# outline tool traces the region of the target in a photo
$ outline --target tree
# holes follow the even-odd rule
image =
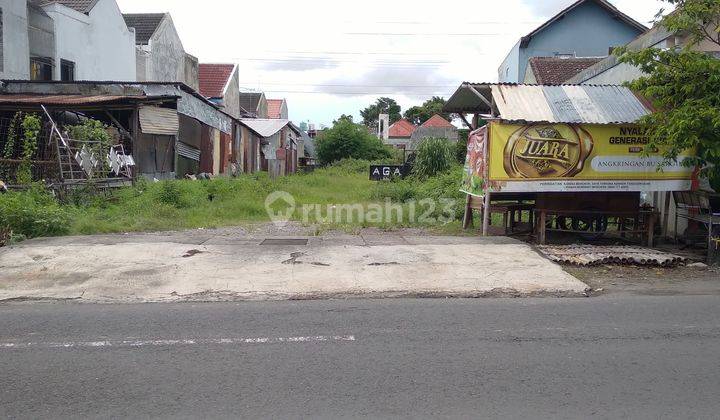
[[[402,118],[401,112],[401,108],[394,99],[384,97],[380,97],[375,103],[360,111],[360,114],[363,119],[363,124],[368,127],[377,127],[380,113],[385,113],[389,114],[391,124],[392,124],[398,121]]]
[[[338,119],[333,122],[333,124],[337,124],[340,121],[347,121],[351,123],[354,123],[354,117],[351,115],[342,114]]]
[[[321,165],[326,165],[343,159],[350,158],[368,160],[373,160],[388,159],[392,157],[391,150],[376,137],[369,133],[366,127],[354,123],[350,120],[346,118],[339,118],[334,124],[332,128],[325,130],[322,136],[316,139],[316,149],[319,161]]]
[[[660,50],[655,47],[633,52],[625,48],[617,50],[620,61],[634,65],[641,69],[645,76],[631,83],[630,87],[652,100],[656,112],[639,120],[650,137],[649,149],[656,148],[662,151],[665,165],[675,162],[687,150],[696,149],[695,155],[683,161],[684,165],[701,167],[704,175],[709,178],[714,189],[720,190],[720,61],[709,54],[697,51],[697,46],[702,42],[720,46],[720,32],[717,27],[720,22],[720,0],[667,0],[677,8],[673,13],[661,17],[663,10],[658,15],[659,23],[674,33],[689,34],[689,42],[684,48]]]
[[[438,114],[450,122],[453,118],[452,114],[443,112],[443,108],[446,103],[445,98],[435,96],[425,102],[420,106],[414,106],[405,111],[404,118],[416,125],[420,125],[430,119],[433,115]]]

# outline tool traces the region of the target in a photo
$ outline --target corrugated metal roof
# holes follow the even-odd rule
[[[133,100],[146,100],[152,98],[145,96],[128,96],[106,95],[55,95],[33,94],[2,94],[0,97],[0,104],[15,104],[40,105],[80,105],[99,104],[119,102]]]
[[[537,122],[591,124],[610,124],[633,123],[642,117],[653,113],[649,103],[624,86],[608,85],[531,85],[509,84],[478,84],[464,83],[448,102],[445,108],[446,112],[469,112],[492,113],[501,120],[513,122]],[[488,102],[492,102],[496,109],[491,109],[475,92],[483,96]]]
[[[179,119],[177,111],[174,109],[163,108],[150,106],[145,106],[140,108],[139,116],[141,129],[143,133],[148,134],[167,135],[174,136],[178,134],[179,128]]]
[[[241,123],[249,128],[260,136],[263,137],[271,137],[288,125],[291,121],[283,119],[241,119]]]
[[[620,86],[588,86],[572,85],[550,86],[511,86],[497,85],[492,87],[492,93],[501,118],[505,120],[516,121],[535,121],[565,123],[605,124],[618,123],[632,123],[644,116],[651,112],[630,89]]]

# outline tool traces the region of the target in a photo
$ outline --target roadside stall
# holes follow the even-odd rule
[[[512,232],[524,211],[530,213],[530,226],[536,231],[538,243],[545,244],[548,231],[571,232],[590,239],[602,236],[613,230],[620,236],[643,237],[652,246],[655,229],[660,220],[667,223],[667,217],[660,219],[661,211],[641,198],[664,192],[692,191],[693,170],[679,162],[657,169],[662,161],[659,151],[647,149],[649,139],[636,123],[638,119],[652,112],[650,104],[627,88],[619,86],[564,85],[560,86],[464,83],[449,100],[444,110],[459,114],[473,130],[470,134],[463,191],[468,194],[466,213],[466,226],[471,221],[473,209],[483,210],[483,234],[487,236],[492,213],[502,213],[506,232]],[[465,114],[475,114],[472,124],[467,121]],[[478,128],[480,119],[487,121],[487,125]],[[670,200],[666,200],[664,214],[668,210]]]

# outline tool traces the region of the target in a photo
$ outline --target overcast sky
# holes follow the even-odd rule
[[[448,97],[462,81],[497,81],[497,67],[518,39],[567,6],[575,0],[457,0],[444,2],[369,0],[359,2],[304,0],[273,0],[269,1],[205,0],[198,2],[171,0],[117,0],[123,12],[170,12],[187,51],[199,58],[201,63],[230,62],[239,64],[241,86],[248,90],[263,90],[269,98],[287,98],[291,117],[297,123],[303,121],[327,125],[343,113],[358,116],[360,110],[380,95],[393,97],[406,109],[434,95]],[[646,25],[663,5],[659,0],[612,0],[618,8]]]

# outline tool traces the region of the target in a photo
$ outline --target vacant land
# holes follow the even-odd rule
[[[292,203],[280,198],[269,205],[272,212],[315,228],[320,232],[329,229],[352,231],[367,227],[390,229],[406,227],[423,227],[447,234],[459,234],[464,198],[459,191],[462,168],[458,166],[447,173],[425,180],[413,179],[379,183],[368,180],[369,162],[348,160],[310,173],[271,179],[264,173],[198,181],[184,180],[156,182],[140,182],[135,186],[102,194],[89,190],[74,191],[59,201],[39,187],[26,192],[0,195],[0,227],[10,227],[19,239],[35,237],[157,231],[242,226],[270,221],[266,199],[273,193],[282,193],[281,198],[291,197]]]

